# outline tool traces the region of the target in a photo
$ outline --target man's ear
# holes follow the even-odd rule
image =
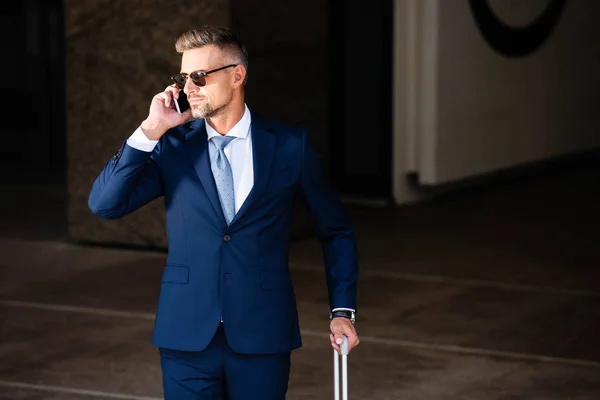
[[[237,85],[242,85],[246,75],[246,71],[243,65],[239,65],[235,67],[234,72],[234,85],[239,86]]]

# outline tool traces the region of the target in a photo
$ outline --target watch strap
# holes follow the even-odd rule
[[[346,318],[351,320],[352,324],[355,324],[355,312],[350,310],[335,310],[330,313],[330,320],[337,317],[341,317]]]

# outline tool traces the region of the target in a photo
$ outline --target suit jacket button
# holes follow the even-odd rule
[[[225,242],[229,242],[231,239],[230,235],[225,235],[223,239]]]

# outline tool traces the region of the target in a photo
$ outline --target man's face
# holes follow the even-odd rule
[[[235,69],[232,67],[209,74],[206,78],[206,85],[201,87],[194,84],[191,79],[187,79],[184,91],[188,97],[193,118],[210,118],[215,116],[227,109],[232,100],[235,86]],[[184,51],[182,57],[181,72],[189,74],[194,71],[209,71],[232,63],[226,55],[219,49],[215,46],[211,45],[200,48]]]

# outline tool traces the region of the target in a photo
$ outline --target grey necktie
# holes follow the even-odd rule
[[[228,226],[233,219],[235,214],[235,209],[234,186],[232,172],[230,164],[223,150],[235,137],[231,136],[222,136],[214,136],[210,139],[214,146],[214,151],[211,157],[211,168],[214,177],[222,208]]]

